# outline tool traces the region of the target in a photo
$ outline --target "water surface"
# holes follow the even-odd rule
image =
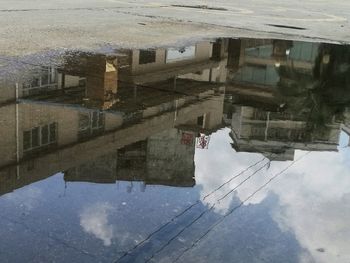
[[[103,52],[57,51],[25,57],[0,57],[0,237],[0,262],[350,262],[350,151],[349,147],[350,121],[350,50],[348,46],[282,40],[225,38],[192,43],[185,47],[159,47],[144,50],[114,49]]]

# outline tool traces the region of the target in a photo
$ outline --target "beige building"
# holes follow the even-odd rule
[[[156,183],[172,185],[193,185],[193,145],[181,145],[182,132],[190,133],[194,136],[197,130],[210,132],[221,125],[224,95],[224,90],[219,84],[208,81],[198,81],[187,77],[178,79],[175,93],[173,89],[173,80],[165,80],[154,82],[155,89],[139,86],[136,93],[129,84],[114,82],[121,74],[112,70],[118,68],[108,60],[99,59],[102,70],[97,70],[98,81],[91,81],[84,66],[74,68],[74,63],[57,70],[49,70],[53,80],[49,87],[41,85],[45,82],[39,79],[39,86],[32,85],[27,93],[26,81],[19,85],[15,101],[2,104],[0,108],[1,121],[0,131],[3,136],[0,139],[0,146],[2,150],[0,154],[0,192],[5,193],[21,187],[32,182],[46,178],[58,172],[65,172],[66,181],[78,181],[109,182],[124,179],[112,171],[114,167],[119,167],[113,158],[118,156],[118,150],[132,144],[148,140],[146,153],[150,157],[147,162],[148,176],[141,179],[148,183]],[[177,150],[182,150],[183,159],[176,165],[185,164],[188,174],[182,179],[178,180],[179,174],[173,174],[163,178],[157,169],[170,171],[171,167],[161,158],[176,158]],[[101,178],[82,177],[86,170],[92,170],[92,166],[101,171]],[[161,145],[168,145],[174,147],[173,156],[159,155]],[[103,170],[108,163],[111,170]],[[105,101],[110,102],[112,97],[114,101],[106,106]],[[152,164],[161,164],[155,169]],[[99,101],[104,103],[91,103],[91,101]],[[104,96],[112,93],[116,92],[113,96]]]
[[[91,121],[83,128],[93,129],[94,117],[95,110],[84,110],[40,103],[24,103],[18,105],[22,115],[32,117],[23,123],[19,122],[18,137],[16,137],[16,123],[11,118],[7,124],[1,126],[1,133],[6,134],[1,142],[1,148],[7,150],[2,152],[1,174],[3,193],[25,185],[32,181],[40,180],[60,171],[65,171],[81,164],[95,161],[97,157],[108,154],[127,145],[144,140],[163,131],[186,125],[197,123],[198,118],[204,115],[210,116],[210,121],[205,122],[203,129],[213,129],[222,123],[214,120],[221,121],[223,101],[223,95],[208,94],[199,101],[180,100],[168,102],[177,105],[177,109],[161,111],[161,107],[167,109],[167,103],[160,104],[158,109],[153,116],[148,115],[141,122],[133,123],[124,123],[121,115],[117,113],[101,113],[104,119],[103,130],[95,135],[92,130],[89,137],[80,138],[82,123],[82,114]],[[153,175],[152,181],[157,181]],[[154,152],[150,147],[150,153]],[[157,174],[155,171],[149,174]],[[156,153],[153,158],[156,159]],[[188,158],[188,155],[183,157]]]

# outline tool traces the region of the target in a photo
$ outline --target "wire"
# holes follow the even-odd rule
[[[165,248],[175,239],[187,229],[200,219],[206,214],[213,210],[218,202],[223,199],[227,197],[230,194],[226,194],[225,196],[221,198],[216,200],[212,206],[208,209],[204,211],[192,221],[187,225],[180,231],[174,236],[164,245],[154,253],[152,254],[150,258],[149,258],[144,262],[148,262],[153,259],[155,255],[156,255],[160,252]],[[268,162],[255,171],[249,176],[244,180],[228,192],[231,193],[236,190],[241,186],[247,181],[260,171],[270,163],[271,162]]]
[[[235,187],[225,194],[225,195],[218,199],[216,201],[210,208],[204,211],[197,217],[187,225],[179,232],[173,237],[163,246],[154,253],[146,262],[152,260],[156,254],[157,254],[170,244],[173,240],[181,234],[188,228],[191,226],[207,213],[214,209],[215,205],[219,202],[224,199],[228,196],[266,166],[270,163],[268,162],[261,167],[255,171],[249,176]],[[168,225],[191,209],[191,208],[200,203],[200,199],[193,204],[188,207],[165,224],[147,236],[148,237],[136,245],[131,249],[127,251],[119,258],[114,262],[117,262],[129,254],[134,250],[149,240],[152,236],[160,231]],[[212,191],[206,195],[203,199],[204,200],[216,192],[230,182],[241,175],[246,171],[262,162],[266,159],[265,157],[254,164],[249,166],[238,174],[234,176]],[[162,91],[177,93],[183,95],[190,95],[192,94],[187,94],[180,91],[164,89],[143,85],[137,85],[138,87],[154,89]],[[254,192],[249,198],[245,200],[237,207],[232,211],[223,217],[223,219],[218,221],[219,223],[236,209],[243,205],[247,200],[253,196],[256,192]],[[292,164],[285,169],[280,172],[282,173],[286,170],[297,161],[301,159],[299,159],[292,162]],[[264,187],[277,177],[277,175],[268,181],[262,188]],[[34,66],[38,66],[42,67],[42,65],[37,65],[24,62],[20,63],[28,64]],[[183,254],[174,261],[176,261],[185,253],[190,249],[186,249]],[[130,84],[134,84],[129,82],[120,81],[121,83]],[[204,237],[210,232],[212,228],[210,228],[203,237]],[[215,226],[218,224],[214,224],[214,228]],[[260,187],[258,190],[261,191]],[[198,242],[200,241],[201,237]]]
[[[240,204],[233,208],[214,224],[202,235],[194,242],[193,242],[191,246],[183,251],[178,257],[177,256],[173,262],[172,260],[173,263],[178,261],[183,255],[192,249],[202,240],[215,228],[220,224],[230,215],[245,203],[249,200],[256,194],[259,192],[287,170],[297,162],[299,161],[307,155],[311,153],[311,151],[309,151],[303,155],[296,160],[295,160],[281,171],[277,173],[261,186],[245,199],[244,200],[240,202]]]
[[[133,251],[139,247],[146,242],[153,236],[169,225],[184,214],[202,201],[203,201],[210,196],[220,189],[225,185],[232,181],[234,179],[238,177],[248,170],[262,162],[266,159],[266,156],[255,163],[249,166],[231,178],[227,181],[226,181],[218,187],[207,194],[203,199],[199,199],[194,203],[186,208],[167,222],[157,229],[149,234],[146,238],[136,245],[127,251],[120,257],[114,261],[114,263],[118,262],[127,256]]]

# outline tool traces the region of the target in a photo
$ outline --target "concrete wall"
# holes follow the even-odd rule
[[[194,132],[191,133],[193,137],[192,144],[187,145],[181,143],[182,133],[183,131],[173,128],[149,137],[147,141],[147,179],[156,182],[164,182],[168,181],[187,183],[190,185],[193,183],[194,171],[195,136],[196,136]]]

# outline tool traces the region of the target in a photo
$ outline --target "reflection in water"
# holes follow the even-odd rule
[[[102,240],[105,246],[109,246],[113,243],[111,241],[114,236],[114,232],[113,225],[108,223],[108,211],[113,209],[111,205],[102,203],[98,203],[86,208],[82,212],[80,216],[80,223],[84,230],[85,231],[94,235],[98,238]]]
[[[24,210],[30,218],[20,218],[27,229],[39,214],[44,213],[56,224],[63,220],[59,211],[64,210],[68,219],[62,227],[65,235],[59,234],[59,230],[47,223],[39,231],[50,231],[48,240],[69,246],[57,254],[43,253],[30,261],[64,261],[79,250],[92,262],[99,256],[102,260],[119,262],[170,261],[196,262],[205,260],[226,262],[236,258],[238,262],[264,261],[303,262],[346,262],[349,258],[349,185],[349,155],[350,114],[349,102],[350,50],[348,46],[280,40],[250,39],[219,39],[214,41],[204,41],[181,48],[158,48],[143,50],[118,50],[108,55],[82,52],[68,52],[60,57],[60,63],[45,66],[2,58],[7,64],[1,68],[0,112],[1,118],[0,137],[0,205],[6,213],[0,224],[6,221],[20,225],[16,218],[16,209]],[[33,255],[30,251],[21,255],[6,255],[9,261],[20,261]],[[58,211],[53,212],[41,198],[48,198]],[[35,238],[39,248],[46,238],[36,240],[35,235],[23,239]],[[220,235],[231,241],[234,249],[220,239]],[[102,249],[91,236],[103,242]],[[56,192],[62,201],[51,199]],[[10,76],[6,67],[16,69]],[[78,256],[76,261],[86,261]]]
[[[266,207],[266,201],[276,196],[279,202],[268,209],[270,215],[282,231],[294,233],[301,246],[311,253],[313,260],[309,259],[307,254],[303,256],[306,262],[327,262],[332,261],[345,263],[348,257],[347,253],[349,241],[348,231],[349,205],[348,199],[349,193],[349,184],[348,175],[350,170],[349,163],[349,148],[340,147],[338,154],[334,152],[318,152],[304,156],[306,152],[297,150],[295,154],[295,159],[303,158],[290,167],[285,174],[257,193],[245,203],[246,209],[256,209],[261,206]],[[196,181],[203,187],[202,198],[212,189],[232,178],[232,171],[239,171],[261,159],[261,155],[253,154],[248,155],[234,152],[226,145],[230,130],[223,130],[212,139],[216,141],[209,151],[196,153]],[[253,192],[291,164],[291,162],[271,162],[269,168],[265,167],[251,178],[249,182],[239,186],[236,191],[236,196],[230,196],[219,203],[216,207],[217,212],[224,215],[232,209],[232,204],[237,197],[241,200],[245,200],[250,197]],[[230,189],[236,187],[256,170],[264,166],[262,162],[258,167],[232,182],[228,187],[218,190],[209,200],[205,200],[206,203],[211,203],[225,195]],[[219,226],[215,232],[208,236],[208,240],[198,244],[201,252],[210,245],[207,242],[214,237],[216,233],[224,233],[230,229],[229,222],[233,223],[238,220],[237,224],[242,227],[247,227],[245,222],[240,223],[239,211],[236,211],[232,219],[227,222],[225,227]],[[223,160],[213,160],[212,156],[220,152]],[[318,253],[317,248],[325,248],[327,253]],[[344,135],[347,144],[349,137]],[[213,172],[217,175],[215,179],[212,177]],[[210,258],[214,260],[214,256],[206,255]],[[218,172],[218,167],[225,167]],[[267,223],[262,224],[267,227]],[[257,216],[261,216],[260,212]]]

